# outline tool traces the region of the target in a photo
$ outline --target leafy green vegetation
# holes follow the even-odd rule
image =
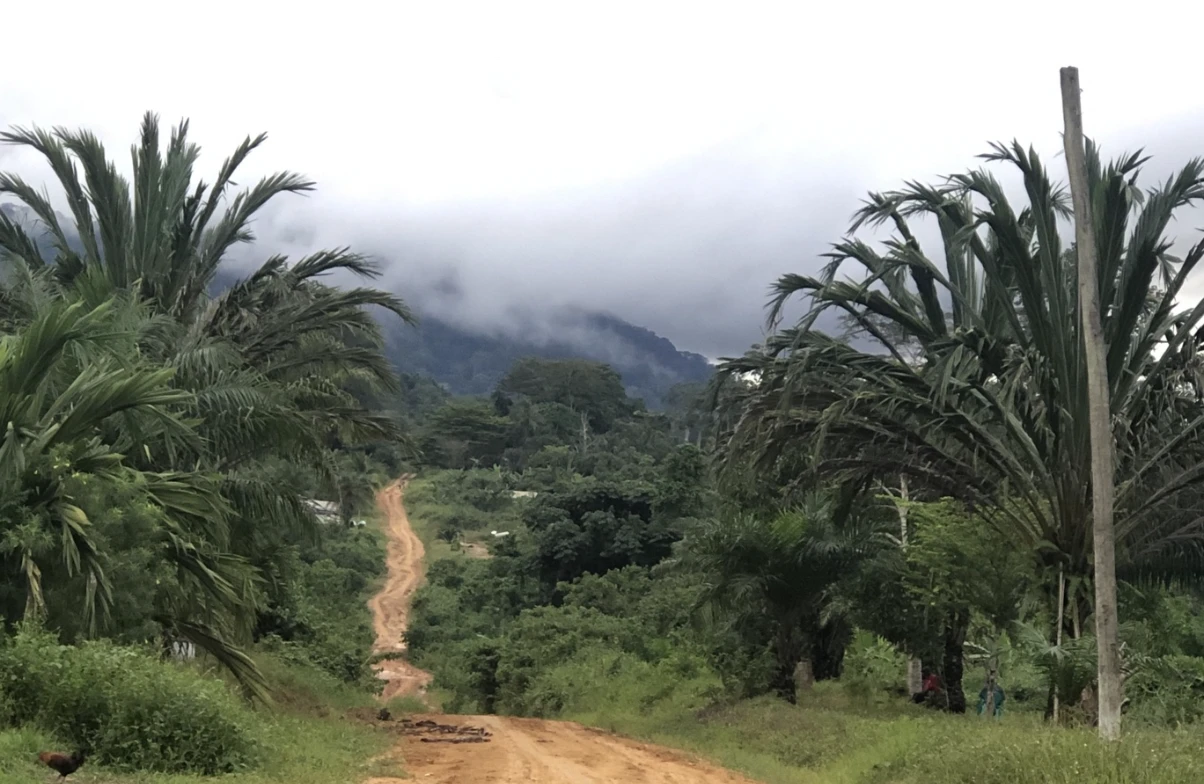
[[[1079,781],[1119,783],[1192,782],[1200,776],[1204,766],[1193,732],[1143,729],[1129,732],[1119,744],[1106,745],[1087,729],[1048,728],[1033,713],[990,724],[910,711],[864,709],[834,684],[834,688],[816,687],[812,706],[792,706],[779,700],[762,698],[714,708],[702,714],[668,712],[644,716],[622,704],[613,706],[600,703],[598,709],[572,716],[579,720],[660,743],[692,750],[770,784],[953,784],[964,782],[999,784],[1018,781],[1063,784]]]
[[[346,784],[349,778],[400,775],[395,763],[382,759],[392,739],[351,722],[319,717],[279,713],[262,723],[257,734],[257,767],[223,776],[220,780],[242,784]],[[59,738],[32,726],[0,731],[0,784],[25,784],[47,778],[47,770],[36,763],[37,754],[61,742]],[[182,784],[199,781],[195,774],[169,774],[145,771],[122,771],[106,770],[101,774],[91,773],[90,764],[79,777],[85,780],[92,777],[120,784]]]

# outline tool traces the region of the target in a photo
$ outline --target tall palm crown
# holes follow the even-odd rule
[[[117,292],[131,292],[159,320],[149,328],[142,349],[176,368],[178,383],[196,391],[210,444],[224,446],[260,444],[279,446],[263,439],[263,429],[273,427],[275,436],[306,439],[305,446],[316,451],[332,428],[352,437],[399,437],[392,421],[363,410],[339,385],[350,376],[366,377],[375,384],[393,385],[395,376],[381,354],[379,328],[369,309],[378,307],[412,323],[412,315],[397,296],[371,288],[335,288],[321,284],[320,277],[338,272],[369,278],[379,275],[374,263],[344,249],[319,252],[289,265],[283,256],[271,256],[259,269],[212,300],[208,292],[227,253],[234,245],[253,242],[252,219],[274,196],[311,191],[314,184],[289,171],[264,177],[251,188],[229,195],[237,169],[267,136],[246,139],[222,165],[212,186],[192,180],[200,149],[187,141],[188,122],[176,126],[163,153],[157,116],[145,115],[139,144],[132,149],[133,184],[120,175],[97,138],[89,131],[18,129],[0,135],[0,140],[34,149],[46,159],[64,191],[74,226],[64,226],[46,196],[17,176],[0,173],[0,193],[14,197],[31,210],[52,242],[50,259],[24,227],[0,211],[0,253],[23,263],[35,277],[52,277],[63,290],[96,301]],[[243,432],[212,430],[219,423],[212,407],[237,407],[244,416],[223,422]],[[255,455],[236,450],[218,461],[227,468]],[[2,308],[10,321],[19,307]],[[18,300],[10,290],[3,299]]]
[[[1090,574],[1090,459],[1085,372],[1074,252],[1058,233],[1069,213],[1064,189],[1053,184],[1034,151],[997,145],[984,158],[1019,170],[1029,203],[1015,209],[992,173],[981,169],[953,176],[938,187],[909,183],[901,191],[871,195],[821,276],[784,275],[774,287],[770,319],[775,323],[788,299],[803,294],[809,303],[798,323],[723,368],[728,378],[749,373],[758,381],[741,389],[740,418],[727,435],[729,462],[774,466],[805,451],[816,476],[906,476],[921,487],[968,501],[1049,563],[1061,563],[1075,574]],[[1117,533],[1121,571],[1162,566],[1204,535],[1197,486],[1204,475],[1199,341],[1204,302],[1176,307],[1185,281],[1204,255],[1204,242],[1175,257],[1164,233],[1176,210],[1204,199],[1204,163],[1195,159],[1163,185],[1143,193],[1135,185],[1145,158],[1132,154],[1103,167],[1094,146],[1088,148],[1090,188],[1100,260],[1100,288],[1117,454]],[[861,350],[821,330],[818,318],[830,310],[844,314],[876,346]],[[935,218],[943,242],[935,258],[922,248],[909,222],[921,217]],[[864,226],[892,225],[896,233],[879,250],[853,235]],[[836,278],[849,263],[862,268],[856,279]]]

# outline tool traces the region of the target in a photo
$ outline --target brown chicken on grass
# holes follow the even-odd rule
[[[58,752],[41,752],[38,756],[39,761],[59,773],[61,781],[81,767],[85,760],[86,754],[82,751],[76,751],[69,755]]]

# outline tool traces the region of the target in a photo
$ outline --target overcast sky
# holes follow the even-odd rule
[[[379,256],[389,267],[387,284],[422,307],[484,326],[507,322],[507,312],[575,304],[607,310],[670,337],[679,347],[713,356],[736,353],[759,338],[767,286],[780,272],[814,270],[825,244],[838,239],[863,192],[965,168],[990,140],[1018,138],[1053,156],[1060,148],[1059,66],[1081,68],[1086,129],[1112,152],[1142,145],[1157,156],[1160,171],[1204,149],[1204,98],[1194,37],[1204,10],[1153,0],[1107,12],[1100,4],[1044,2],[795,3],[545,2],[210,2],[196,4],[73,1],[5,7],[0,123],[90,126],[124,159],[144,110],[158,111],[168,123],[188,116],[208,174],[247,133],[270,132],[269,143],[249,162],[244,180],[283,167],[318,180],[318,194],[286,203],[258,226],[263,245],[295,252],[344,243]],[[22,154],[0,150],[0,165],[33,177],[45,173]]]

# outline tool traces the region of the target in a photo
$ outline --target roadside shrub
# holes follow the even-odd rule
[[[0,704],[7,704],[8,719],[13,725],[36,724],[74,746],[88,750],[96,762],[118,768],[214,775],[251,767],[254,761],[253,716],[221,682],[182,666],[161,661],[143,650],[101,642],[89,642],[76,647],[60,645],[52,634],[24,629],[0,649]]]
[[[862,630],[857,630],[846,654],[842,681],[852,694],[862,699],[868,699],[882,694],[902,682],[906,664],[905,657],[885,640]]]

